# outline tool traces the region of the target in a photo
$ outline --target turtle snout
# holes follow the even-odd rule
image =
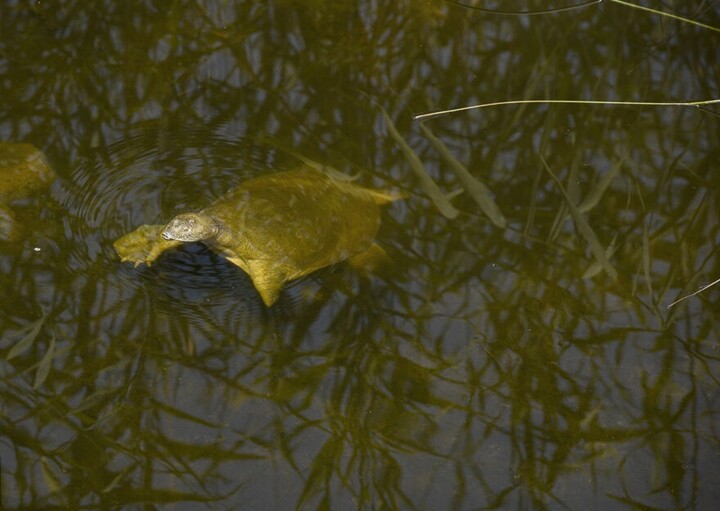
[[[170,234],[166,231],[162,232],[162,238],[166,240],[172,240],[172,238]]]

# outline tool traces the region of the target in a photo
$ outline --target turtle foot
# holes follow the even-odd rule
[[[183,242],[172,240],[165,240],[161,235],[164,225],[143,225],[135,230],[117,239],[113,244],[116,251],[122,262],[131,262],[136,267],[143,263],[149,266],[166,250],[179,246]]]

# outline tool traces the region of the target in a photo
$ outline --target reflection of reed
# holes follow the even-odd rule
[[[709,508],[718,482],[716,463],[717,313],[709,305],[717,290],[666,313],[663,306],[686,284],[716,273],[718,122],[702,111],[530,105],[432,120],[432,134],[469,173],[459,175],[432,137],[418,135],[409,112],[519,97],[712,97],[718,82],[716,35],[614,8],[526,19],[478,16],[423,2],[278,2],[182,3],[162,12],[147,4],[126,11],[118,2],[0,5],[2,44],[0,128],[4,138],[30,140],[47,152],[63,183],[55,197],[62,210],[42,209],[42,220],[53,225],[0,252],[0,446],[4,509],[100,508],[173,503],[225,508],[575,509],[589,507]],[[204,251],[191,248],[149,270],[132,274],[114,259],[110,242],[131,225],[165,218],[177,206],[200,206],[251,174],[294,166],[294,157],[267,147],[286,147],[344,171],[356,167],[362,185],[407,189],[412,199],[390,207],[378,235],[397,264],[386,274],[365,278],[340,264],[293,284],[274,310],[264,309],[244,278]],[[450,221],[428,205],[379,110],[357,99],[369,96],[384,109],[440,190],[466,189],[475,180],[493,191],[499,216],[493,221],[471,192],[453,198],[457,216]],[[607,267],[586,273],[599,253],[588,248],[591,231],[619,278],[607,279]],[[45,312],[44,322],[23,351],[15,346]],[[702,21],[717,26],[718,14],[710,9]],[[591,229],[580,233],[578,217]]]

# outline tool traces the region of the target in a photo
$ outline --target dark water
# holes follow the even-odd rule
[[[443,117],[424,123],[458,161],[490,190],[502,216],[491,221],[451,163],[411,117],[419,112],[513,99],[603,99],[658,102],[712,99],[720,96],[720,32],[610,2],[537,16],[494,15],[439,1],[297,2],[7,2],[0,4],[0,139],[34,144],[44,151],[59,177],[50,189],[13,207],[25,233],[18,242],[0,244],[0,506],[4,509],[519,509],[714,509],[720,499],[719,286],[666,310],[667,304],[719,277],[720,112],[719,108],[550,105],[505,106]],[[201,208],[247,178],[299,166],[301,156],[358,177],[358,184],[408,193],[410,198],[385,208],[378,241],[396,261],[391,269],[368,278],[342,263],[288,285],[277,304],[266,309],[247,275],[200,244],[167,254],[150,268],[119,263],[111,242],[139,225],[163,223],[180,211]],[[443,194],[461,191],[442,212],[389,128],[384,110]],[[714,1],[670,2],[667,11],[720,28],[720,9]],[[521,1],[473,3],[489,10],[532,11],[570,4]]]

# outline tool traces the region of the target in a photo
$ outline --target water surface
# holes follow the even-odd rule
[[[506,106],[446,116],[424,124],[492,198],[500,216],[488,215],[472,186],[411,115],[431,110],[513,99],[598,99],[636,101],[687,101],[717,98],[720,87],[720,33],[609,2],[574,10],[531,16],[493,15],[442,1],[276,2],[40,2],[3,2],[0,14],[0,140],[31,143],[44,150],[58,177],[50,189],[12,205],[24,231],[20,241],[0,243],[0,465],[2,509],[588,509],[711,509],[720,499],[718,292],[715,287],[668,310],[667,304],[720,276],[718,214],[720,115],[718,109],[557,105]],[[391,269],[368,277],[341,263],[290,284],[272,309],[265,307],[246,274],[198,243],[167,254],[150,268],[119,263],[111,242],[141,224],[161,224],[182,211],[200,209],[248,178],[301,165],[304,158],[327,165],[367,186],[406,193],[408,199],[385,207],[378,241],[395,260]],[[720,10],[710,1],[668,6],[678,15],[720,28]],[[487,10],[527,11],[548,9],[548,2],[470,2]],[[407,154],[420,159],[424,179]]]

